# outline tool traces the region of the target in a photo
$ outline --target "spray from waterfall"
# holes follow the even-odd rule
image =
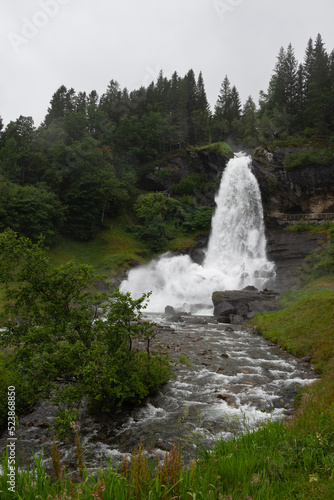
[[[167,253],[145,266],[138,267],[130,271],[127,278],[120,286],[120,292],[130,292],[136,299],[145,292],[152,291],[147,310],[151,312],[163,312],[166,304],[185,311],[209,312],[212,306],[211,301],[212,292],[219,290],[239,290],[250,284],[262,290],[275,275],[274,264],[267,259],[261,195],[257,181],[250,169],[250,157],[239,155],[230,160],[223,174],[219,191],[215,201],[217,206],[212,222],[212,229],[203,265],[195,264],[188,255],[171,256]]]

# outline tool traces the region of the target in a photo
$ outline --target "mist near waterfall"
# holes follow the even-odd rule
[[[167,253],[145,265],[131,270],[126,280],[121,282],[120,292],[130,292],[134,298],[138,298],[145,292],[152,292],[147,308],[147,312],[163,312],[167,304],[177,309],[194,313],[209,313],[212,309],[211,295],[216,290],[239,290],[251,284],[259,289],[265,288],[267,283],[273,279],[275,274],[274,263],[268,261],[266,254],[266,244],[261,196],[257,181],[250,168],[250,157],[239,154],[229,161],[222,177],[219,191],[215,199],[217,207],[212,219],[212,229],[203,265],[195,264],[188,255],[171,256]]]

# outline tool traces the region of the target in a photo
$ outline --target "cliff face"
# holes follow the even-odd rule
[[[252,169],[254,174],[257,178],[260,186],[262,197],[264,212],[297,213],[305,213],[309,214],[330,213],[334,213],[334,164],[330,166],[306,166],[302,168],[288,170],[284,168],[284,158],[286,154],[298,153],[305,151],[305,148],[279,148],[273,151],[269,151],[262,148],[257,148],[252,155]]]
[[[212,206],[215,204],[214,199],[219,187],[221,176],[226,166],[229,159],[221,154],[209,149],[198,150],[186,149],[174,154],[155,166],[154,171],[147,173],[142,179],[140,188],[150,191],[163,191],[170,192],[172,188],[178,184],[189,176],[200,175],[201,179],[200,185],[190,194],[196,197],[197,201],[203,205]]]
[[[307,150],[307,148],[282,148],[271,149],[257,148],[252,155],[252,170],[259,183],[261,192],[264,212],[308,214],[334,213],[334,164],[330,166],[311,165],[306,167],[288,170],[284,166],[284,159],[287,154],[299,153]],[[201,205],[213,206],[215,203],[214,199],[217,192],[222,174],[228,162],[228,158],[209,148],[201,150],[180,150],[158,164],[142,178],[141,188],[150,191],[164,191],[169,192],[183,180],[198,173],[201,177],[200,185],[191,193]]]

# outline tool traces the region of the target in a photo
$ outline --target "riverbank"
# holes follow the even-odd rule
[[[40,480],[36,482],[32,475],[22,474],[17,483],[17,492],[27,500],[34,498],[66,498],[83,499],[94,493],[96,498],[112,499],[141,498],[199,498],[244,499],[248,497],[254,499],[284,499],[296,498],[327,499],[333,497],[334,489],[333,455],[334,429],[333,385],[334,335],[334,292],[330,290],[313,290],[303,290],[303,296],[291,295],[287,298],[281,311],[257,316],[255,323],[263,335],[271,338],[289,350],[304,356],[310,356],[316,369],[322,377],[319,381],[305,387],[297,399],[297,409],[293,419],[284,424],[280,422],[267,423],[256,432],[249,431],[241,437],[219,442],[211,452],[206,447],[197,454],[196,461],[186,469],[182,468],[177,454],[169,453],[166,468],[170,467],[174,472],[168,476],[163,475],[163,466],[151,476],[146,453],[141,449],[133,456],[132,467],[128,464],[126,473],[124,467],[117,473],[110,469],[99,473],[99,477],[91,476],[88,471],[83,473],[83,482],[74,485],[64,478],[53,484],[43,472],[41,462],[38,467]],[[283,320],[285,328],[280,328]],[[184,353],[174,351],[179,356]]]

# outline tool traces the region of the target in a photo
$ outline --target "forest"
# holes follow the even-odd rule
[[[48,244],[55,242],[59,234],[78,240],[89,241],[103,225],[106,218],[111,219],[123,211],[132,211],[134,202],[141,196],[138,209],[139,215],[147,201],[139,188],[141,178],[153,169],[156,161],[183,148],[198,147],[223,141],[249,151],[261,144],[276,140],[302,143],[313,137],[320,137],[326,148],[334,131],[334,50],[328,52],[319,33],[314,41],[310,39],[307,45],[303,63],[297,62],[292,45],[280,48],[267,91],[261,91],[258,106],[250,95],[242,106],[238,91],[226,75],[223,80],[214,110],[210,110],[201,71],[197,77],[191,68],[183,78],[175,72],[169,80],[161,71],[155,82],[130,92],[120,87],[116,80],[111,80],[104,94],[100,96],[93,89],[89,94],[62,86],[53,94],[43,123],[37,129],[31,117],[21,116],[4,127],[0,118],[0,231],[9,228],[36,241],[42,232]],[[175,219],[179,218],[186,228],[190,212],[198,214],[198,205],[175,189],[168,213]],[[139,236],[145,238],[145,218],[138,219]],[[159,216],[155,221],[155,230],[159,233]]]

